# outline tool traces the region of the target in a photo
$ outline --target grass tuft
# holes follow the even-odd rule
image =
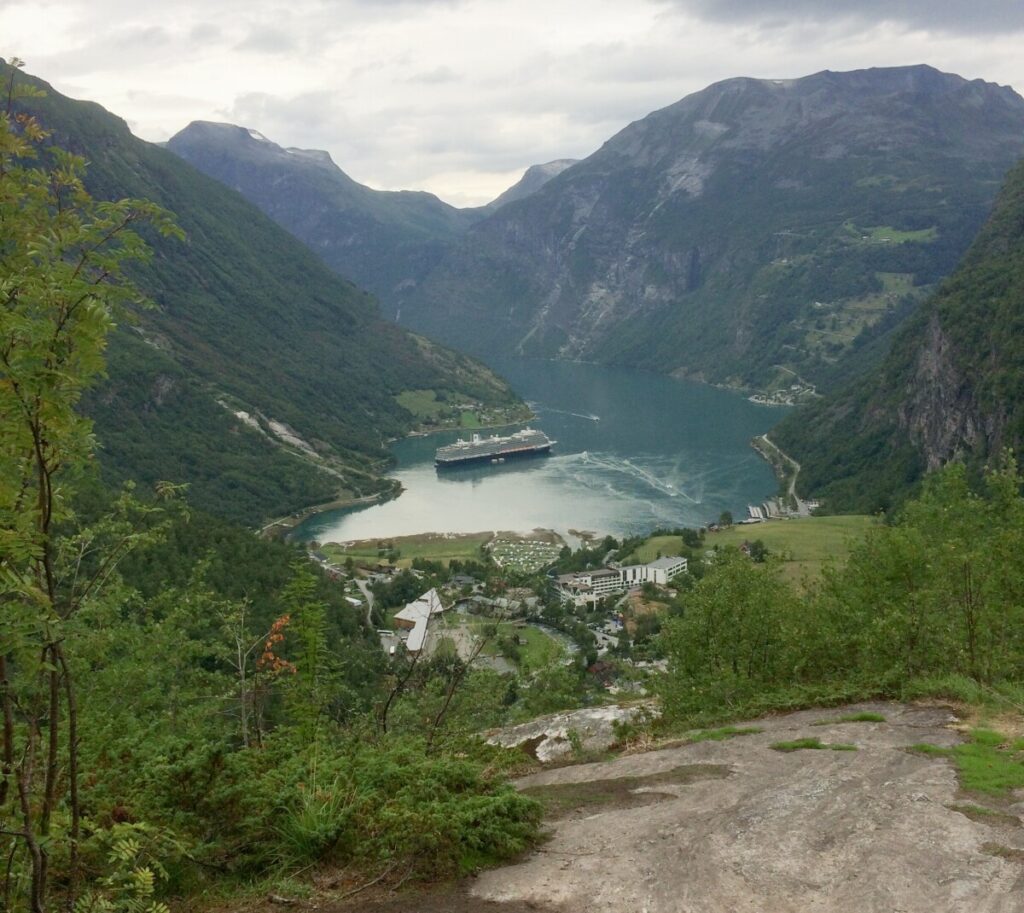
[[[794,740],[773,743],[770,747],[774,750],[782,752],[791,752],[799,750],[822,750],[845,751],[857,751],[857,746],[851,744],[837,743],[823,743],[817,738],[802,738]]]
[[[991,842],[987,842],[982,845],[982,851],[990,855],[1018,862],[1024,862],[1024,850],[1014,848]]]
[[[874,712],[865,711],[842,716],[841,717],[825,719],[817,721],[810,725],[821,726],[845,723],[868,722],[887,722],[884,715]]]
[[[720,741],[740,736],[760,733],[764,731],[762,727],[743,727],[727,726],[716,729],[700,730],[687,736],[685,740],[689,743],[696,743],[704,741]]]
[[[962,789],[995,795],[1004,795],[1012,790],[1024,788],[1024,753],[1019,740],[1010,743],[999,733],[985,729],[976,729],[971,732],[970,741],[950,748],[943,748],[927,744],[914,745],[908,750],[925,755],[948,757],[954,761]]]
[[[952,755],[952,749],[944,748],[926,743],[917,743],[910,746],[905,750],[912,753],[934,756],[948,757]]]
[[[1021,828],[1021,821],[1017,816],[1001,811],[996,810],[972,803],[952,804],[945,806],[950,810],[960,813],[972,820],[991,825],[1002,825]]]

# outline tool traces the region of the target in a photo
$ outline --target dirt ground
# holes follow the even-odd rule
[[[764,731],[720,741],[705,741],[596,763],[545,770],[520,780],[519,787],[547,802],[550,839],[525,859],[434,892],[354,898],[342,907],[325,902],[298,908],[338,913],[754,913],[1024,913],[1024,802],[963,795],[949,761],[904,750],[918,742],[950,747],[961,739],[956,716],[947,708],[868,703],[840,709],[806,711],[752,722]],[[856,746],[856,750],[805,750],[783,753],[770,748],[772,743],[807,737]],[[886,722],[813,725],[858,710],[884,714]],[[975,814],[980,804],[1000,814]]]

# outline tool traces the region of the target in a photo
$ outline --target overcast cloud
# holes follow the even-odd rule
[[[794,77],[814,72],[919,63],[1024,89],[1024,0],[546,0],[174,0],[159,3],[119,0],[0,0],[0,53],[25,58],[29,69],[71,96],[95,100],[126,118],[139,137],[162,141],[194,119],[225,120],[254,128],[283,145],[326,149],[353,178],[381,189],[427,189],[458,206],[485,202],[510,185],[529,164],[565,157],[584,157],[625,124],[727,76]]]

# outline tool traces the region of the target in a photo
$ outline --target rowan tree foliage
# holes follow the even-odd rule
[[[756,564],[738,550],[730,548],[720,551],[712,571],[683,595],[683,613],[665,622],[660,638],[671,663],[671,674],[663,693],[669,713],[684,713],[707,706],[727,705],[775,683],[787,674],[791,665],[798,610],[797,597],[781,578],[778,564]]]
[[[128,262],[146,258],[149,250],[133,227],[144,222],[166,235],[178,233],[169,214],[150,202],[131,200],[110,203],[93,200],[83,186],[84,160],[48,143],[48,132],[30,115],[16,112],[15,102],[31,93],[15,83],[16,65],[6,90],[6,108],[0,116],[0,667],[3,746],[0,812],[8,859],[4,901],[10,909],[22,886],[12,883],[24,853],[26,906],[35,913],[47,909],[51,857],[66,853],[70,859],[66,906],[74,904],[80,826],[77,712],[66,624],[86,602],[98,598],[115,565],[135,540],[126,503],[120,519],[111,517],[91,531],[77,530],[71,504],[76,484],[93,457],[91,423],[75,409],[84,390],[103,373],[105,342],[119,312],[142,298],[123,270]]]

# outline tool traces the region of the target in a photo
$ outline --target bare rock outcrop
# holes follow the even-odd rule
[[[887,722],[839,723],[836,710],[802,712],[755,722],[764,731],[721,741],[706,741],[600,763],[546,770],[520,781],[519,787],[538,795],[549,789],[570,805],[578,800],[582,807],[554,822],[552,838],[527,860],[482,874],[472,885],[472,896],[480,900],[522,908],[569,913],[733,913],[746,910],[767,913],[1018,913],[1024,909],[1023,831],[1019,826],[1020,804],[1009,803],[1001,815],[968,817],[969,803],[986,800],[961,796],[955,772],[947,760],[906,750],[918,742],[950,747],[961,739],[948,708],[866,703],[851,709],[881,712]],[[857,750],[774,751],[772,743],[815,735],[825,744],[853,744]],[[622,802],[624,794],[653,793],[651,802]],[[593,799],[594,794],[610,796],[606,805]]]

